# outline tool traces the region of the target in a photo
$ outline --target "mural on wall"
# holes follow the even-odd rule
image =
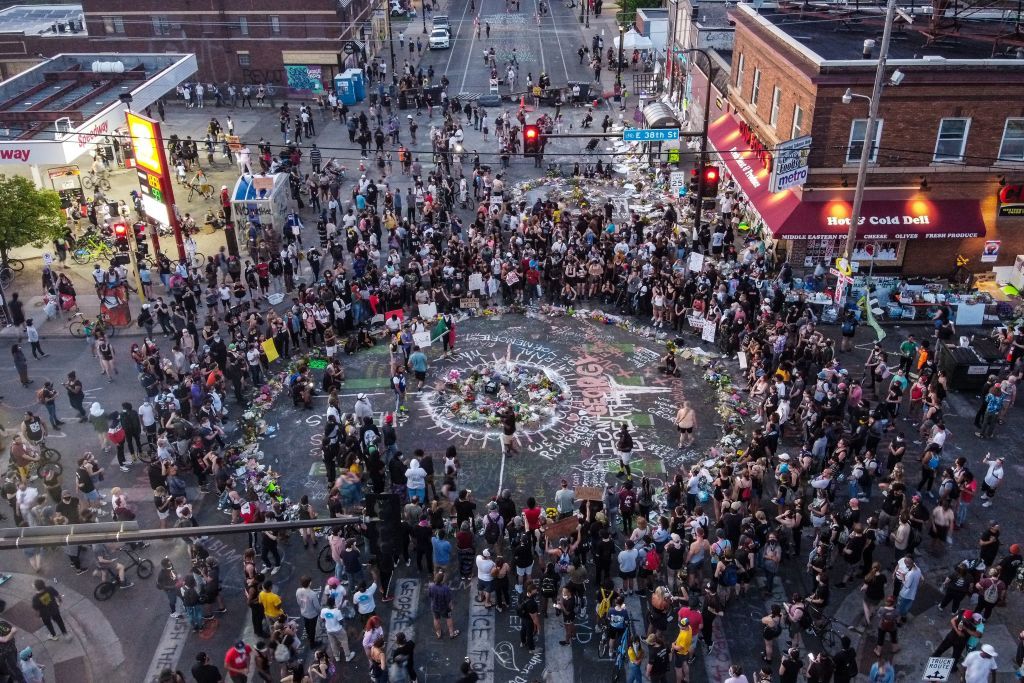
[[[323,92],[322,77],[322,67],[317,65],[286,65],[285,69],[287,80],[287,84],[290,94],[300,95],[305,94],[319,94]]]

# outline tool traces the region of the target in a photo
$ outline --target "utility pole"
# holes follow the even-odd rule
[[[391,13],[389,3],[384,2],[384,9],[386,20],[386,27],[388,38],[391,62],[391,71],[394,78],[396,67],[396,56],[394,46],[394,42],[392,30],[392,26]]]
[[[852,261],[853,248],[857,237],[857,231],[865,189],[867,168],[873,150],[881,95],[885,84],[886,63],[896,8],[896,0],[888,0],[886,17],[873,88],[870,100],[867,126],[856,178],[856,184],[846,243],[845,254],[847,261]]]
[[[708,66],[707,83],[703,116],[703,127],[698,162],[698,182],[696,199],[695,228],[698,232],[702,226],[703,203],[705,189],[704,182],[704,168],[706,163],[710,116],[711,93],[713,85],[713,63],[709,53],[701,48],[691,48],[681,51],[685,53],[701,53],[707,61]],[[695,65],[690,68],[692,78],[692,69]]]
[[[621,23],[619,26],[620,41],[619,39],[618,59],[616,77],[616,83],[618,83],[621,89],[622,83],[621,77],[623,58],[624,60],[624,40],[625,26]]]

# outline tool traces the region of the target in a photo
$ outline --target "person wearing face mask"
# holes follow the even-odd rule
[[[771,595],[775,579],[779,569],[782,559],[782,547],[778,541],[778,535],[772,531],[769,535],[762,553],[762,566],[765,576],[765,588],[764,592],[765,596]]]

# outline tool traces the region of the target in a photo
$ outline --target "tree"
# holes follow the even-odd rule
[[[0,263],[7,264],[9,250],[34,242],[43,243],[63,235],[66,229],[67,219],[61,207],[60,197],[56,191],[36,188],[32,181],[22,176],[9,176],[0,174]]]

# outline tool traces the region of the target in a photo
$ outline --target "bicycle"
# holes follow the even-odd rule
[[[69,333],[76,338],[84,338],[88,336],[95,336],[98,332],[108,337],[116,336],[118,328],[111,323],[108,314],[102,313],[98,314],[95,320],[91,319],[86,319],[82,313],[78,310],[72,317],[68,324]]]
[[[626,664],[629,662],[628,653],[632,636],[632,620],[628,620],[627,625],[616,649],[616,653],[613,671],[612,683],[616,683],[626,678]]]
[[[109,260],[116,255],[115,250],[108,243],[98,236],[92,233],[88,233],[81,238],[71,253],[72,259],[77,265],[86,265],[94,261],[105,259]]]
[[[136,456],[140,461],[146,464],[151,464],[157,459],[156,450],[156,446],[148,441],[144,441]]]
[[[206,262],[206,256],[202,252],[196,251],[192,256],[190,263],[188,265],[192,268],[202,268]]]
[[[836,624],[844,625],[836,619],[821,612],[816,611],[812,611],[812,619],[809,631],[812,635],[819,639],[825,652],[832,652],[840,641],[843,634],[838,631],[835,627]]]
[[[99,601],[107,601],[119,589],[135,585],[130,583],[126,585],[121,583],[117,575],[116,569],[108,567],[101,568],[107,578],[94,588],[94,597]],[[131,559],[131,563],[125,566],[126,575],[128,570],[134,567],[139,578],[145,579],[152,575],[154,568],[153,562],[145,558],[141,558],[129,545],[123,545],[119,549]]]
[[[99,189],[103,191],[110,191],[111,185],[108,176],[106,172],[98,172],[90,171],[89,173],[81,177],[82,187],[88,190],[95,189]]]
[[[207,200],[212,199],[215,192],[215,186],[207,180],[195,179],[187,185],[190,189],[189,195],[187,201],[192,201],[195,194],[197,193],[203,198]]]

